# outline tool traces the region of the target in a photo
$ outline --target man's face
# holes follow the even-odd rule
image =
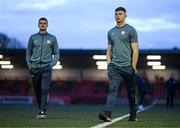
[[[38,26],[41,31],[45,31],[47,29],[48,25],[47,21],[45,20],[40,20]]]
[[[121,23],[124,22],[124,21],[126,17],[126,13],[123,11],[116,11],[115,14],[115,19],[117,23]]]

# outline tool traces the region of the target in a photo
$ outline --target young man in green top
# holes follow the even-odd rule
[[[47,18],[41,17],[38,22],[39,32],[30,36],[26,52],[26,58],[27,64],[32,76],[33,85],[35,92],[39,108],[39,114],[35,117],[38,118],[42,119],[46,118],[47,114],[47,106],[48,100],[49,88],[51,81],[52,71],[52,67],[56,64],[59,59],[59,50],[57,41],[56,37],[52,35],[47,32],[48,22]]]
[[[108,41],[107,56],[108,70],[107,68],[108,73],[109,83],[109,91],[107,97],[107,101],[106,106],[103,112],[99,114],[99,119],[100,119],[106,122],[110,122],[111,118],[112,108],[117,96],[119,85],[123,79],[126,86],[128,94],[129,105],[130,111],[129,121],[135,121],[137,120],[136,115],[136,98],[135,87],[133,83],[136,70],[136,67],[138,59],[138,40],[136,30],[131,26],[125,23],[126,16],[126,9],[122,7],[119,7],[115,9],[115,18],[117,25],[108,32]]]

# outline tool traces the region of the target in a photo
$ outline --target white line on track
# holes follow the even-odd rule
[[[129,117],[129,114],[125,114],[127,115],[124,115],[120,117],[118,117],[114,119],[110,122],[107,122],[96,125],[92,127],[89,128],[105,128],[105,127],[114,123],[127,117]],[[137,113],[144,111],[151,108],[152,107],[158,102],[154,101],[153,104],[142,109],[137,111]]]

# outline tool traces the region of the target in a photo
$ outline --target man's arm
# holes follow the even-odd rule
[[[138,47],[138,43],[134,42],[131,43],[132,53],[132,66],[135,70],[136,72],[136,67],[137,65],[139,52]]]
[[[52,48],[53,52],[52,52],[54,56],[53,60],[50,64],[51,67],[55,66],[57,62],[59,59],[59,49],[57,40],[56,37],[53,43],[53,47]]]
[[[107,64],[111,63],[112,59],[112,45],[110,44],[108,44],[106,55],[107,59]]]
[[[31,69],[31,63],[30,59],[32,54],[32,41],[30,36],[28,44],[26,51],[26,61],[29,69]]]

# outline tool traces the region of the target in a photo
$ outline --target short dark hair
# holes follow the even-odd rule
[[[39,19],[38,23],[39,22],[42,20],[46,20],[44,21],[48,22],[47,18],[43,17],[39,18]]]
[[[122,11],[126,13],[126,9],[123,7],[119,7],[115,9],[115,13],[117,11]]]

